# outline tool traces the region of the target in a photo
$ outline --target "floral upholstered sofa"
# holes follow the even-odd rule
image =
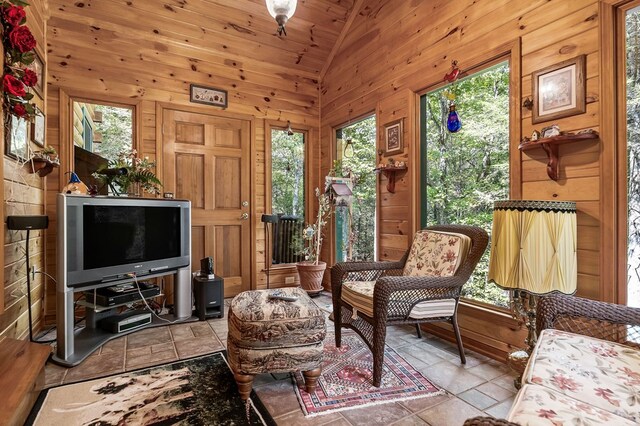
[[[640,309],[626,307],[569,296],[551,296],[542,298],[538,307],[537,328],[540,332],[539,338],[522,378],[523,385],[516,397],[507,420],[477,418],[468,420],[464,425],[621,425],[640,425]]]

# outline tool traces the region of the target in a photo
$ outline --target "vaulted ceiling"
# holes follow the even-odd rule
[[[165,52],[191,60],[224,64],[234,61],[248,64],[247,68],[266,67],[283,67],[310,78],[319,75],[350,14],[355,0],[300,0],[295,14],[287,26],[287,36],[279,37],[276,32],[277,25],[268,12],[264,0],[50,0],[51,18],[48,25],[53,31],[56,47],[85,47],[82,38],[92,36],[97,55],[111,51],[143,56]]]
[[[134,99],[187,104],[191,84],[206,85],[228,90],[229,111],[274,119],[284,119],[306,124],[317,122],[319,115],[319,82],[335,52],[333,47],[340,44],[353,17],[352,9],[364,0],[299,0],[295,14],[287,25],[287,36],[277,36],[277,23],[269,14],[264,0],[48,0],[50,15],[47,32],[49,86],[92,97],[96,93],[109,99]]]

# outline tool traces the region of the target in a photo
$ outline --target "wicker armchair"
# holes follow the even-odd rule
[[[374,362],[373,385],[379,388],[381,381],[387,325],[416,324],[418,328],[420,323],[429,322],[450,321],[454,329],[462,364],[466,362],[462,343],[457,322],[457,308],[462,286],[466,283],[484,252],[488,242],[488,235],[484,230],[478,227],[462,225],[443,225],[428,227],[428,231],[463,234],[470,238],[471,244],[466,256],[459,265],[452,276],[402,276],[409,252],[398,262],[347,262],[334,265],[331,272],[332,292],[336,346],[341,346],[341,327],[350,328],[357,332],[372,351]],[[348,282],[370,282],[375,281],[373,289],[373,316],[356,310],[343,299],[343,283]],[[445,301],[454,301],[453,315],[416,319],[409,316],[414,307],[419,303],[436,300]]]

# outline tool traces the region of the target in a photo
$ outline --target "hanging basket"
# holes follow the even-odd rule
[[[317,265],[312,262],[300,262],[296,263],[297,270],[302,288],[309,293],[318,293],[323,290],[322,284],[324,273],[326,269],[326,262],[319,261]]]

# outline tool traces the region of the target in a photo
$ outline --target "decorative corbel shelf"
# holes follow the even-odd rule
[[[518,148],[522,151],[533,149],[540,146],[546,153],[548,158],[547,169],[547,173],[550,178],[555,181],[558,179],[558,145],[570,142],[585,140],[598,139],[599,135],[595,132],[589,133],[566,135],[562,135],[545,138],[533,141],[521,142]]]
[[[395,193],[396,174],[403,171],[407,171],[407,166],[398,167],[392,166],[387,167],[383,167],[375,168],[374,171],[376,173],[383,173],[388,180],[387,185],[387,190],[391,193]]]

